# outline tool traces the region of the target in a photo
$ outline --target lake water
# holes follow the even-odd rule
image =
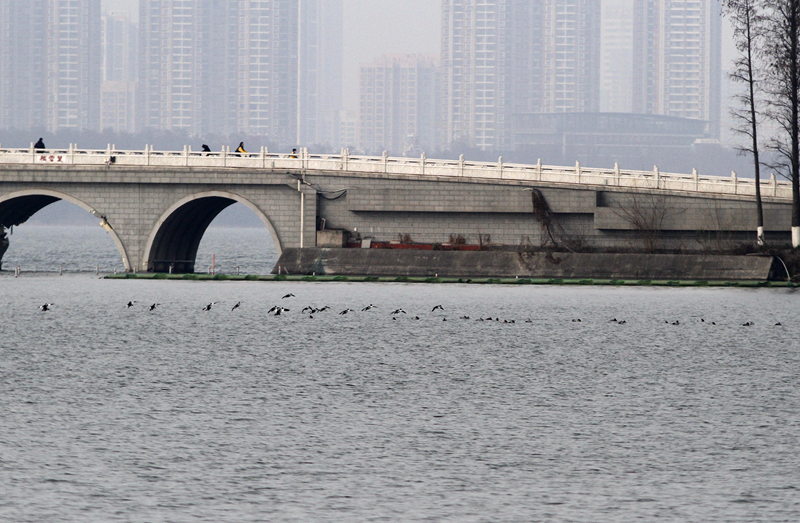
[[[94,272],[96,268],[103,273],[125,270],[122,259],[111,237],[101,227],[68,227],[25,224],[13,229],[13,234],[9,236],[10,246],[2,260],[2,268],[12,272],[17,265],[24,271],[49,272]],[[216,257],[216,273],[235,274],[238,266],[241,274],[269,274],[277,261],[278,255],[271,237],[266,228],[236,228],[212,227],[207,230],[198,250],[196,272],[205,272],[212,263],[212,256]]]
[[[0,272],[0,521],[164,522],[451,521],[457,522],[796,521],[800,518],[800,312],[797,293],[789,289],[642,288],[461,285],[102,280],[89,273],[25,273],[19,278]],[[303,306],[332,307],[310,319]],[[274,304],[291,309],[277,317],[266,313]],[[92,272],[99,254],[80,257]],[[61,259],[42,257],[40,267],[57,265]],[[50,312],[37,310],[46,301],[54,304]]]

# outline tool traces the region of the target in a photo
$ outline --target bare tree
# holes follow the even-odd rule
[[[651,253],[656,251],[660,244],[662,232],[665,224],[669,218],[681,212],[673,204],[669,197],[662,194],[650,193],[632,193],[612,207],[612,211],[634,230],[641,241],[644,252]]]
[[[755,63],[758,52],[763,21],[760,11],[760,0],[725,0],[724,9],[733,26],[735,43],[739,56],[734,63],[734,70],[729,76],[733,81],[744,84],[746,89],[745,93],[735,97],[738,107],[731,108],[731,114],[741,124],[732,130],[750,140],[749,145],[738,147],[740,153],[753,155],[754,164],[757,217],[757,242],[759,246],[764,245],[764,228],[763,211],[760,182],[760,166],[758,132],[758,114],[757,105],[758,79],[755,72]]]
[[[541,247],[545,248],[551,246],[554,248],[563,247],[572,252],[581,248],[583,242],[580,237],[571,237],[566,233],[561,225],[555,217],[546,199],[540,190],[533,188],[531,189],[532,199],[532,211],[539,221],[542,231],[542,238]]]
[[[712,199],[714,207],[705,209],[703,213],[703,223],[711,224],[712,228],[704,231],[698,231],[698,241],[703,247],[703,251],[720,253],[731,248],[734,244],[734,237],[733,232],[738,221],[736,212],[722,207],[718,199]]]
[[[782,133],[771,140],[770,148],[776,151],[781,159],[774,166],[777,171],[791,180],[793,200],[792,213],[792,244],[794,248],[800,247],[800,58],[800,0],[769,0],[764,13],[764,51],[767,64],[767,116],[779,126]]]

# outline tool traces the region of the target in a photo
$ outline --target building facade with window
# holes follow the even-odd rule
[[[572,112],[597,111],[599,106],[600,0],[443,0],[442,58],[442,141],[446,146],[457,144],[484,149],[504,150],[513,146],[513,115],[523,112]]]
[[[341,48],[342,0],[210,0],[203,2],[188,0],[140,0],[140,24],[139,125],[143,128],[184,130],[193,135],[238,133],[262,136],[269,141],[282,145],[331,141],[335,138],[338,112],[341,107]]]
[[[0,128],[31,129],[54,132],[64,129],[95,129],[99,128],[101,69],[102,69],[100,0],[0,0]]]
[[[709,123],[711,138],[719,138],[720,132],[721,92],[721,25],[720,2],[716,0],[634,0],[634,56],[633,99],[635,112],[703,120]]]
[[[384,55],[367,64],[362,64],[360,68],[359,117],[359,148],[367,153],[380,154],[385,150],[392,155],[416,155],[425,150],[431,151],[437,148],[436,136],[438,108],[439,76],[438,56],[433,55]]]

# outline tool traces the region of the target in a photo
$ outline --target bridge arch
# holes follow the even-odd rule
[[[236,203],[241,203],[253,211],[266,226],[274,242],[278,255],[282,252],[280,240],[276,230],[268,216],[257,206],[247,199],[235,193],[224,191],[207,191],[186,196],[171,206],[159,219],[151,231],[146,244],[143,260],[146,265],[146,270],[154,272],[167,272],[171,264],[175,273],[193,273],[198,248],[205,232],[211,223],[224,209]]]
[[[76,205],[96,216],[101,220],[100,224],[110,235],[118,249],[127,272],[131,270],[131,264],[125,246],[116,232],[106,218],[90,205],[79,199],[65,193],[44,189],[29,189],[0,195],[0,225],[7,227],[20,225],[25,222],[32,216],[45,207],[60,200],[66,201]]]

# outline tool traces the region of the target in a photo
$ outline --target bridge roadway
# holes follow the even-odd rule
[[[753,239],[755,227],[754,180],[722,177],[625,170],[514,164],[441,160],[359,156],[310,154],[304,149],[295,156],[267,152],[236,154],[226,149],[208,154],[190,150],[163,152],[147,147],[143,151],[83,150],[72,147],[60,150],[0,149],[0,226],[20,225],[42,208],[58,200],[69,201],[96,215],[116,244],[128,271],[193,272],[197,249],[206,228],[223,209],[236,202],[246,205],[266,224],[279,252],[286,247],[316,247],[319,229],[342,230],[356,237],[386,241],[447,242],[453,239],[471,244],[540,245],[555,242],[576,246],[607,247],[653,247],[656,236],[658,247],[701,250]],[[789,242],[791,186],[772,177],[761,184],[765,202],[765,229],[769,240]],[[548,208],[535,203],[534,193],[543,196]]]

